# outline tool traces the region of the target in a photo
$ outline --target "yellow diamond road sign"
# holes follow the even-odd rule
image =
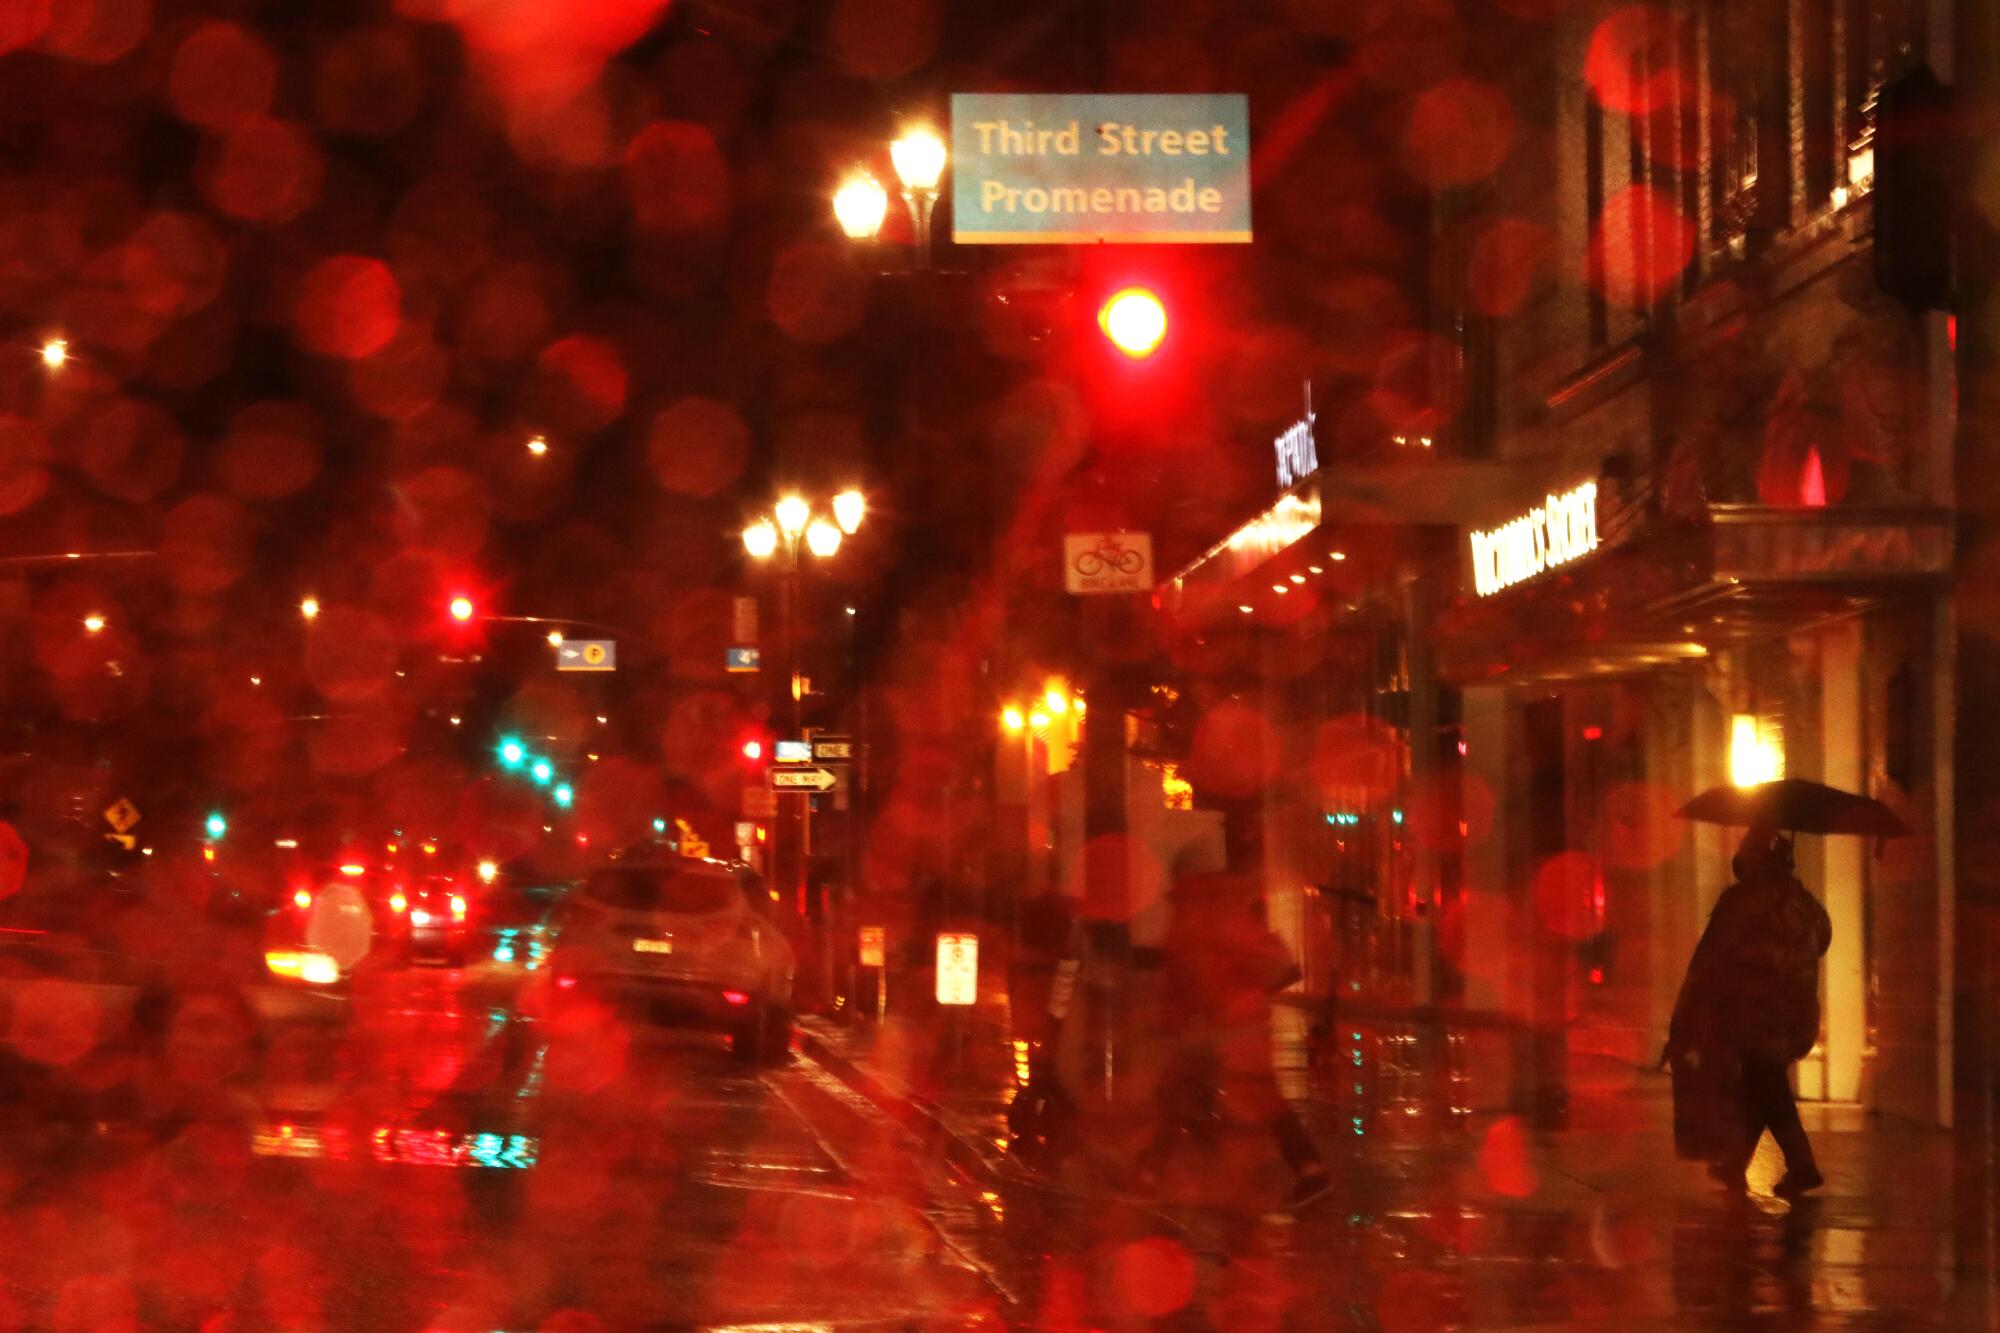
[[[122,834],[127,832],[141,820],[141,813],[128,799],[122,797],[103,811],[104,819],[117,833]]]

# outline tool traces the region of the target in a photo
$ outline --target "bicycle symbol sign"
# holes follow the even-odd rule
[[[1065,537],[1065,581],[1067,590],[1074,594],[1110,594],[1145,591],[1153,586],[1153,558],[1151,536],[1146,533],[1114,532],[1070,534]]]

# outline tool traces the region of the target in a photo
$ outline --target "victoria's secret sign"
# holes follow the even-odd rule
[[[1598,548],[1597,505],[1598,485],[1589,481],[1561,495],[1548,495],[1543,504],[1504,524],[1489,530],[1470,532],[1470,539],[1475,589],[1479,596],[1488,596],[1581,557]]]

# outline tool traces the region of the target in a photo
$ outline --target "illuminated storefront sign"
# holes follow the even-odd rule
[[[1305,387],[1305,414],[1274,440],[1278,482],[1281,489],[1288,489],[1302,478],[1318,470],[1314,425],[1316,417],[1312,407],[1309,381]]]
[[[1599,546],[1597,511],[1598,484],[1589,481],[1563,494],[1547,496],[1543,504],[1494,529],[1470,532],[1475,589],[1479,596],[1488,596],[1588,554]]]

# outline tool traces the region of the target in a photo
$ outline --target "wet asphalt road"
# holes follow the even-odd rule
[[[361,970],[338,1008],[272,1024],[258,1079],[204,1100],[151,1140],[110,1131],[42,1164],[19,1160],[0,1184],[0,1328],[340,1329],[347,1330],[977,1326],[998,1290],[950,1233],[969,1207],[967,1189],[903,1130],[804,1057],[759,1070],[735,1061],[721,1037],[664,1030],[589,1010],[554,1024],[535,1019],[532,925],[504,948],[461,970],[392,964]],[[259,996],[258,1009],[293,1014],[287,997]]]

